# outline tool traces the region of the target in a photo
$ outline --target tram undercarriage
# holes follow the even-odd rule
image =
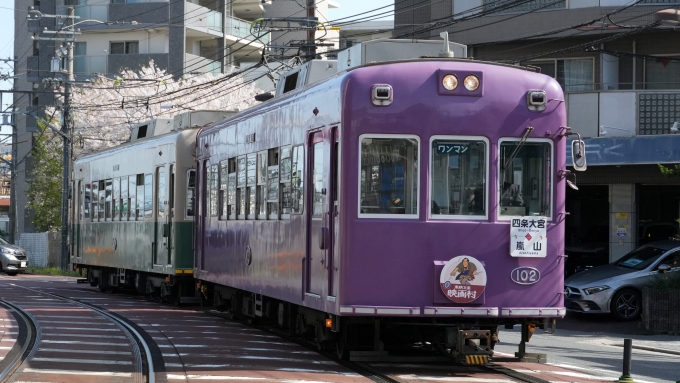
[[[548,331],[552,324],[554,332],[554,319],[490,319],[476,318],[463,322],[458,318],[355,317],[351,316],[341,317],[258,294],[229,287],[202,282],[197,282],[196,286],[203,302],[211,302],[216,309],[227,313],[229,317],[248,321],[277,326],[291,335],[316,344],[319,349],[337,353],[338,358],[360,360],[388,359],[388,354],[406,356],[421,355],[446,356],[461,364],[485,364],[492,360],[494,347],[499,340],[499,325],[511,330],[516,325],[522,325],[522,342],[519,346],[519,354],[524,353],[526,343],[537,328]]]

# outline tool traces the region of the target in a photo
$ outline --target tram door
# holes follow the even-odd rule
[[[169,247],[168,239],[165,233],[166,229],[167,204],[166,191],[166,177],[165,166],[156,167],[155,182],[156,209],[156,212],[154,242],[156,244],[153,262],[154,265],[163,264],[167,258],[167,254]]]
[[[307,182],[310,191],[306,210],[308,226],[307,240],[306,275],[306,293],[320,296],[323,292],[332,293],[328,288],[329,282],[329,273],[332,269],[333,227],[333,207],[334,203],[332,193],[333,187],[329,170],[334,146],[329,146],[329,140],[324,141],[324,132],[315,132],[310,137],[308,150],[309,156],[308,162],[310,171],[307,172]]]

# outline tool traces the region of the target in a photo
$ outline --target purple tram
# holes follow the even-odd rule
[[[354,349],[381,352],[425,345],[446,352],[461,361],[485,360],[492,355],[499,325],[521,324],[526,339],[536,327],[545,328],[565,314],[563,299],[566,119],[562,88],[554,79],[526,68],[465,60],[428,58],[371,64],[341,72],[322,81],[288,93],[200,131],[197,138],[197,214],[195,220],[195,279],[204,298],[238,316],[269,319],[324,346],[334,346],[341,357]]]

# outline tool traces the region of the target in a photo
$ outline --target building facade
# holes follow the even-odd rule
[[[55,18],[26,19],[28,13],[57,14],[66,15],[69,7],[74,7],[76,21],[95,20],[107,23],[84,23],[78,26],[80,31],[74,44],[74,71],[76,80],[85,80],[96,74],[114,76],[124,69],[137,70],[153,61],[155,65],[176,77],[209,72],[216,74],[250,66],[260,61],[263,51],[270,51],[270,45],[289,46],[295,39],[307,39],[306,32],[284,33],[253,33],[250,26],[255,19],[263,17],[306,17],[305,1],[284,0],[123,0],[88,1],[84,0],[15,0],[15,84],[14,89],[24,93],[15,94],[16,154],[16,195],[17,217],[12,226],[16,234],[33,231],[31,212],[26,209],[27,172],[32,166],[31,151],[33,136],[38,130],[37,120],[23,113],[34,113],[41,116],[45,107],[55,105],[57,99],[52,89],[44,80],[62,76],[50,72],[50,62],[61,42],[55,41],[36,41],[32,37],[51,37],[43,31],[58,29]],[[327,0],[315,2],[315,15],[321,21],[327,20],[329,8],[337,7],[337,3]],[[328,38],[334,38],[337,46],[337,32]],[[294,55],[299,48],[289,49]],[[322,36],[317,30],[316,37]]]
[[[659,10],[680,7],[680,1],[666,0],[536,0],[513,5],[504,0],[469,0],[431,1],[424,6],[417,0],[395,1],[395,38],[414,38],[439,39],[439,32],[448,31],[451,41],[468,45],[469,55],[481,60],[529,65],[558,80],[565,92],[569,126],[586,139],[588,170],[576,174],[579,191],[568,190],[567,242],[569,246],[601,241],[608,261],[616,260],[642,243],[677,233],[677,220],[680,215],[680,177],[665,177],[657,165],[680,163],[680,135],[677,130],[680,120],[680,41],[675,28],[654,21]]]

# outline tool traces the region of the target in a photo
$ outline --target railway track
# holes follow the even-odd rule
[[[0,305],[11,311],[18,324],[18,332],[5,332],[5,335],[17,335],[16,344],[1,363],[0,382],[17,381],[72,382],[110,382],[157,383],[153,357],[146,338],[138,328],[127,320],[97,306],[59,295],[13,284],[0,284]]]
[[[199,311],[228,320],[234,320],[246,325],[275,334],[288,341],[296,343],[329,359],[338,364],[357,372],[367,378],[379,383],[409,383],[427,381],[442,381],[447,378],[451,381],[450,373],[467,375],[472,374],[482,375],[485,381],[494,382],[493,376],[508,378],[505,382],[540,383],[550,383],[549,381],[494,364],[486,365],[457,365],[452,363],[438,362],[424,364],[420,362],[409,363],[407,359],[402,359],[399,364],[387,363],[377,363],[357,362],[340,359],[333,353],[317,349],[317,344],[291,336],[278,328],[256,323],[251,321],[234,319],[223,313],[210,309],[199,309]],[[413,361],[420,360],[417,356]],[[458,380],[462,383],[466,380]],[[470,381],[475,381],[473,377]]]

